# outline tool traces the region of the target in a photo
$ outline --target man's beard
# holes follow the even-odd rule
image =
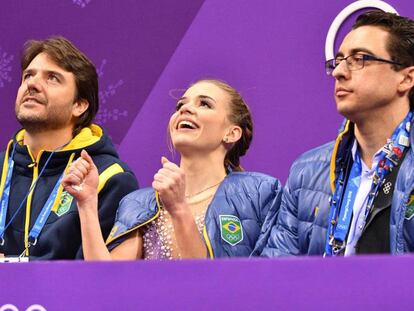
[[[31,114],[25,114],[21,115],[18,110],[16,113],[16,119],[27,132],[32,133],[37,133],[42,132],[59,129],[68,123],[71,117],[70,112],[65,113],[64,111],[55,109],[47,109],[45,114],[41,115]]]

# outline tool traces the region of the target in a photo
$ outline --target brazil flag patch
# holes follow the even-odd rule
[[[243,240],[243,231],[241,223],[238,217],[231,215],[219,215],[221,235],[221,238],[228,243],[233,246],[237,245],[239,243]]]
[[[68,192],[64,191],[63,191],[61,195],[59,205],[56,211],[56,215],[60,217],[61,216],[65,214],[69,211],[73,198]]]
[[[414,197],[413,193],[410,197],[409,201],[406,208],[405,214],[405,218],[408,220],[410,220],[414,215]]]

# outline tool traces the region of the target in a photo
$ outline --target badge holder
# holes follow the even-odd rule
[[[19,256],[12,256],[0,257],[0,264],[3,263],[24,263],[29,262],[29,257],[25,255],[27,249],[31,247],[29,246],[35,245],[36,245],[37,241],[37,238],[34,243],[30,243],[29,241],[29,245]]]
[[[29,262],[29,257],[25,256],[25,251],[23,251],[23,253],[19,256],[12,256],[0,257],[0,264],[3,263],[24,263]]]
[[[4,257],[0,258],[0,264],[3,263],[20,263],[29,262],[29,257],[23,256],[24,257],[16,256],[11,256],[9,257]]]

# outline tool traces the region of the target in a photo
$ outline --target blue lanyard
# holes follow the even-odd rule
[[[52,207],[56,198],[64,173],[62,173],[54,187],[52,192],[49,196],[45,204],[35,222],[29,234],[29,243],[31,243],[31,245],[36,245],[38,237],[40,234],[52,210]]]
[[[344,186],[346,174],[342,167],[335,184],[335,191],[330,201],[331,206],[330,211],[327,238],[325,248],[325,255],[330,256],[338,255],[345,247],[345,240],[349,230],[352,217],[352,212],[360,182],[361,170],[361,160],[357,151],[346,186]],[[372,186],[367,198],[367,204],[365,209],[363,226],[364,228],[372,208],[375,198],[385,180],[385,178],[400,161],[406,148],[409,144],[410,124],[414,113],[410,111],[406,117],[395,130],[391,138],[383,147],[379,155],[379,162],[375,170]],[[349,164],[350,152],[349,152],[347,164]]]
[[[0,203],[0,245],[4,245],[4,236],[5,232],[24,205],[24,203],[29,195],[33,190],[48,164],[56,150],[53,150],[47,159],[40,173],[29,189],[29,190],[12,216],[6,225],[6,219],[9,200],[9,196],[14,165],[13,157],[15,152],[16,144],[15,142],[12,153],[8,160],[8,168],[3,192]],[[63,175],[63,173],[58,180],[52,192],[49,196],[45,204],[36,220],[34,225],[29,234],[29,241],[31,245],[35,245],[38,237],[43,228],[45,223],[51,212],[51,209],[56,198]]]
[[[344,196],[340,210],[339,216],[337,221],[337,225],[334,232],[334,239],[343,242],[345,241],[350,226],[353,213],[353,208],[358,190],[360,185],[362,169],[362,165],[361,161],[358,150],[355,155],[355,159],[351,169],[348,180],[345,190]]]
[[[3,238],[6,225],[5,223],[6,221],[6,217],[9,199],[10,188],[11,184],[11,179],[14,166],[14,164],[13,157],[15,152],[16,144],[14,144],[13,147],[12,153],[8,160],[8,169],[6,177],[6,179],[3,192],[1,197],[0,204],[0,245],[4,245],[4,240]]]

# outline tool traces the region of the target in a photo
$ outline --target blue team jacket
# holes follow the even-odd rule
[[[206,211],[204,237],[210,257],[225,257],[259,255],[264,247],[275,222],[281,199],[281,185],[277,179],[263,174],[251,172],[230,172],[219,187]],[[134,192],[128,195],[120,202],[114,227],[107,240],[108,249],[112,249],[122,242],[128,233],[145,225],[158,217],[160,208],[155,191],[151,188],[145,188]],[[228,215],[236,216],[240,223],[242,239],[233,246],[223,238],[223,224],[219,219]]]
[[[339,163],[343,160],[345,147],[354,136],[349,129],[353,126],[348,120],[341,130],[337,140],[306,152],[295,161],[291,168],[287,184],[284,189],[280,211],[276,225],[273,229],[267,245],[263,252],[262,256],[307,255],[323,255],[325,248],[330,206],[329,199],[334,190],[336,177],[339,169]],[[414,251],[414,193],[414,139],[413,126],[411,126],[410,141],[410,148],[405,156],[398,173],[392,200],[390,222],[390,249],[392,254],[398,254]]]

